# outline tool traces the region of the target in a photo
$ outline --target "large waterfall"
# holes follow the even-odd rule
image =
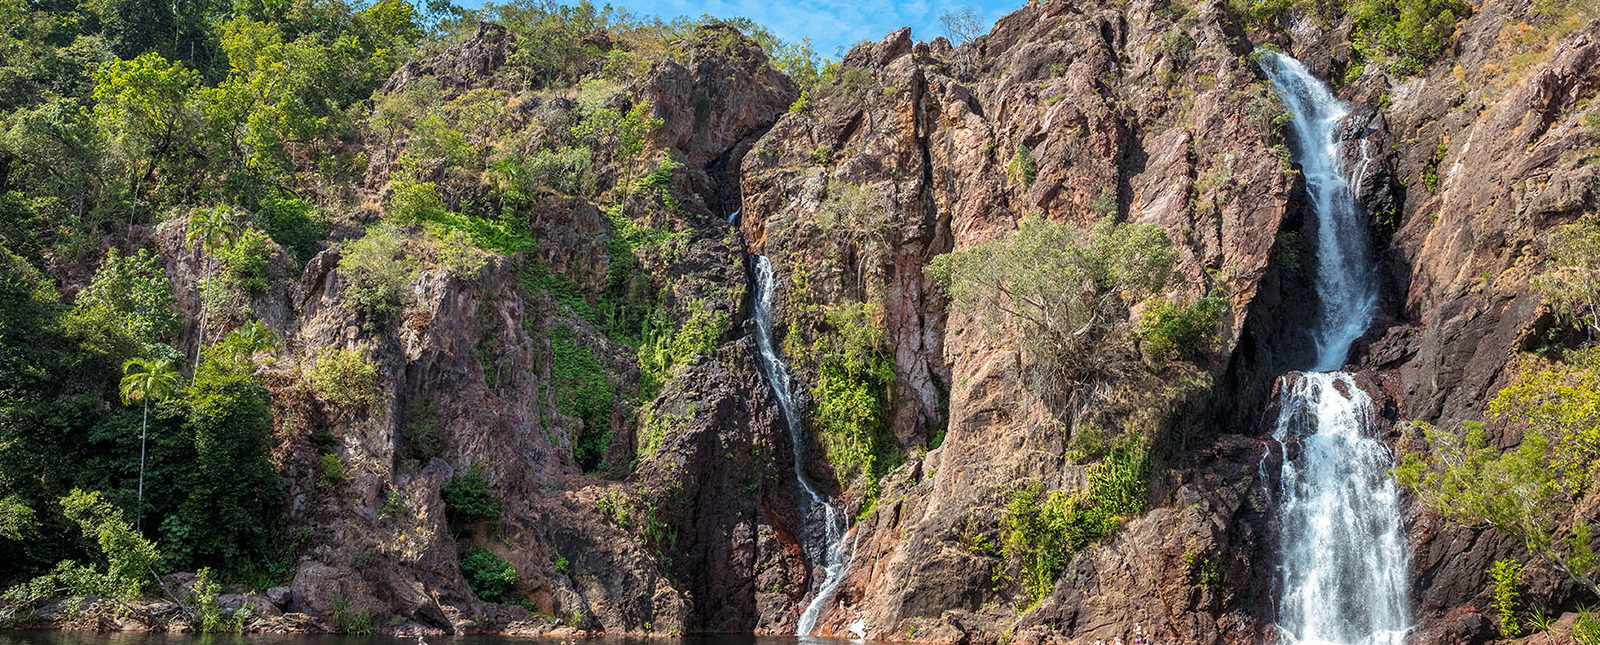
[[[845,541],[847,518],[809,480],[804,471],[803,453],[808,443],[804,434],[800,414],[794,398],[789,370],[775,346],[773,339],[773,300],[775,289],[774,271],[768,258],[757,255],[752,257],[755,276],[755,314],[757,326],[757,341],[762,369],[772,388],[787,426],[793,449],[795,478],[810,500],[804,519],[808,536],[821,537],[820,543],[813,539],[805,546],[812,566],[822,572],[823,576],[813,578],[810,600],[799,616],[796,633],[801,636],[810,635],[820,618],[821,610],[831,598],[844,577],[849,558]]]
[[[1311,333],[1316,347],[1315,371],[1285,377],[1275,438],[1285,446],[1298,445],[1293,458],[1285,458],[1279,488],[1280,528],[1278,630],[1283,641],[1292,645],[1400,645],[1409,627],[1408,560],[1397,486],[1389,472],[1394,456],[1375,435],[1371,402],[1349,373],[1335,371],[1344,365],[1350,345],[1366,331],[1374,316],[1376,289],[1363,214],[1339,165],[1337,128],[1349,110],[1299,62],[1282,54],[1263,53],[1262,64],[1292,114],[1292,149],[1302,169],[1318,221],[1316,287],[1321,309]]]

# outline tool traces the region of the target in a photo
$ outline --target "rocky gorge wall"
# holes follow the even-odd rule
[[[1284,451],[1270,439],[1277,376],[1308,363],[1315,225],[1286,145],[1281,105],[1249,54],[1271,42],[1327,75],[1351,65],[1348,17],[1322,24],[1296,12],[1250,27],[1223,1],[1131,0],[1125,3],[1030,2],[969,43],[915,42],[908,28],[850,50],[824,85],[801,90],[731,26],[706,26],[608,101],[620,112],[646,103],[659,121],[642,160],[597,162],[597,173],[630,219],[671,232],[672,246],[629,265],[614,244],[623,234],[600,198],[543,192],[511,211],[536,245],[462,275],[412,240],[424,262],[394,323],[366,326],[355,312],[340,258],[391,195],[387,177],[407,144],[368,142],[370,167],[328,245],[294,278],[252,296],[247,309],[285,341],[266,373],[277,419],[273,456],[287,485],[286,519],[298,553],[293,582],[275,603],[327,630],[338,612],[371,611],[380,630],[401,633],[790,633],[814,580],[792,454],[854,515],[851,564],[817,634],[927,643],[1084,643],[1129,637],[1135,624],[1164,643],[1256,643],[1272,634],[1275,524],[1270,488]],[[1353,108],[1344,130],[1349,175],[1372,219],[1382,286],[1381,316],[1350,359],[1387,426],[1412,418],[1445,424],[1478,418],[1518,353],[1546,340],[1553,319],[1527,281],[1544,265],[1543,235],[1595,208],[1600,133],[1584,123],[1600,84],[1600,22],[1559,28],[1524,1],[1488,0],[1461,21],[1445,55],[1413,77],[1370,67],[1340,89]],[[1019,329],[986,328],[978,312],[956,309],[926,268],[934,257],[1005,236],[1030,216],[1086,227],[1105,217],[1161,226],[1175,247],[1177,275],[1162,295],[1181,302],[1217,294],[1228,304],[1216,338],[1194,359],[1118,373],[1069,409],[1030,392]],[[768,256],[777,273],[780,344],[803,350],[838,330],[821,312],[844,303],[875,303],[888,369],[885,435],[903,462],[879,477],[841,472],[822,445],[791,446],[769,385],[757,370],[749,287],[749,254]],[[1074,441],[1096,431],[1152,437],[1148,510],[1068,560],[1050,592],[1032,604],[1000,550],[1007,493],[1025,482],[1065,493],[1085,488],[1091,467]],[[1419,643],[1482,642],[1491,638],[1486,568],[1519,547],[1488,530],[1450,528],[1415,501],[1407,503]],[[590,300],[622,271],[647,283],[672,328],[724,315],[708,351],[647,385],[636,352],[528,266],[565,276]],[[470,39],[400,68],[382,90],[391,97],[433,81],[444,98],[517,87],[517,37],[486,23]],[[335,349],[359,349],[376,365],[382,397],[362,411],[324,401],[300,376]],[[142,232],[161,253],[187,323],[178,346],[196,341],[203,264],[176,220]],[[467,547],[487,549],[515,566],[520,606],[478,600],[457,564]],[[442,496],[447,482],[478,467],[501,510],[497,521],[452,527]],[[611,399],[599,414],[574,415],[558,356],[577,347],[594,355]],[[513,123],[560,122],[583,99],[574,92],[517,93],[506,111]],[[1530,592],[1548,607],[1575,608],[1576,591],[1551,571],[1530,571]],[[803,409],[813,416],[823,367],[817,358],[790,352]],[[482,182],[444,176],[439,189],[452,204],[484,198]],[[605,436],[597,468],[578,464],[573,448],[586,437]],[[318,461],[331,450],[345,467],[337,483],[319,478]],[[654,168],[669,168],[647,188],[627,188]]]

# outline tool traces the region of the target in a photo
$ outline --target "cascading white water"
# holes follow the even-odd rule
[[[1350,110],[1298,61],[1282,54],[1266,53],[1261,57],[1263,66],[1292,115],[1291,131],[1294,160],[1300,164],[1314,211],[1318,217],[1316,291],[1321,302],[1317,327],[1311,331],[1317,348],[1315,371],[1341,369],[1351,343],[1364,333],[1372,320],[1376,304],[1376,288],[1362,213],[1348,182],[1340,173],[1337,128]]]
[[[1340,372],[1352,343],[1371,325],[1377,300],[1363,215],[1346,178],[1340,174],[1337,128],[1349,110],[1299,62],[1282,54],[1263,53],[1262,65],[1292,113],[1292,150],[1301,165],[1318,222],[1316,290],[1321,304],[1312,337],[1317,349],[1313,372],[1289,375],[1284,380],[1275,439],[1285,445],[1298,445],[1298,454],[1284,462],[1279,488],[1280,529],[1278,630],[1283,642],[1293,645],[1400,645],[1409,629],[1408,559],[1397,486],[1389,472],[1394,457],[1373,432],[1372,402],[1348,373]]]
[[[804,472],[803,449],[807,446],[798,409],[793,396],[790,372],[774,344],[772,302],[775,290],[775,276],[770,262],[765,256],[755,255],[752,260],[756,281],[754,297],[758,347],[762,369],[772,387],[788,430],[793,448],[795,477],[811,502],[804,518],[808,528],[821,528],[822,544],[807,545],[807,551],[814,568],[820,568],[824,575],[814,579],[809,602],[799,616],[796,633],[801,636],[810,636],[820,618],[822,609],[831,598],[844,577],[849,558],[845,538],[848,528],[846,516],[816,489]]]

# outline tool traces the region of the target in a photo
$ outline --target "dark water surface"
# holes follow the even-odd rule
[[[317,634],[190,634],[127,632],[0,631],[0,645],[416,645],[416,637],[327,635]],[[642,638],[608,637],[580,638],[489,636],[436,636],[427,638],[428,645],[839,645],[858,644],[862,641],[790,636],[758,636],[746,634],[729,634],[666,638]]]

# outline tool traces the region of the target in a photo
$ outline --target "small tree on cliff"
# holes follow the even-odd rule
[[[1585,326],[1592,337],[1600,338],[1600,219],[1591,214],[1571,225],[1563,227],[1552,233],[1550,240],[1550,269],[1533,279],[1533,286],[1542,293],[1558,314]]]
[[[933,259],[930,274],[947,286],[956,309],[974,311],[987,326],[997,329],[1018,324],[1032,391],[1049,397],[1066,392],[1078,393],[1128,368],[1129,307],[1162,290],[1171,275],[1175,254],[1164,231],[1157,225],[1122,224],[1106,217],[1087,233],[1069,224],[1028,217],[1014,233]]]
[[[1395,472],[1400,482],[1414,490],[1423,502],[1450,521],[1465,525],[1492,527],[1521,541],[1530,553],[1541,558],[1600,598],[1600,587],[1594,582],[1600,563],[1592,548],[1592,528],[1574,513],[1600,474],[1600,347],[1573,353],[1565,364],[1532,359],[1520,369],[1510,385],[1496,395],[1486,410],[1489,421],[1520,428],[1524,435],[1519,446],[1503,453],[1488,441],[1484,423],[1468,422],[1460,435],[1422,422],[1406,423],[1403,459]],[[1569,530],[1560,530],[1566,518],[1574,519]]]

